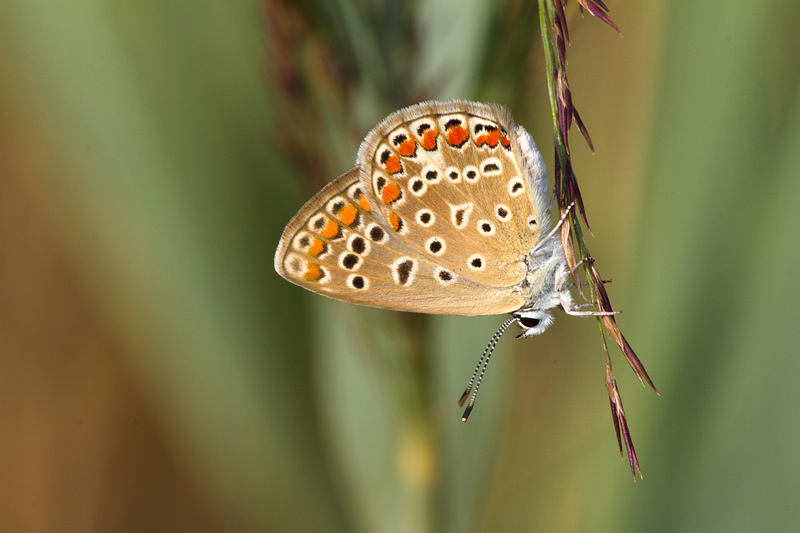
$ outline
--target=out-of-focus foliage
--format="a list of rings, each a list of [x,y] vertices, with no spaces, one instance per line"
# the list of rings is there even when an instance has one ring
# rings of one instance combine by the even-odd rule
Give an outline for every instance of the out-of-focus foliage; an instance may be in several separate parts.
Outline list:
[[[468,425],[456,403],[480,353],[502,318],[425,317],[362,309],[305,293],[274,274],[271,258],[283,226],[309,195],[352,165],[359,141],[387,112],[422,99],[458,97],[505,103],[534,136],[550,165],[553,151],[536,5],[528,2],[398,2],[105,2],[98,5],[10,0],[0,4],[0,461],[0,521],[6,530],[502,531],[800,530],[800,411],[795,402],[800,373],[797,285],[793,273],[800,251],[800,54],[797,46],[800,12],[797,2],[610,2],[611,15],[626,37],[570,5],[569,85],[596,147],[595,156],[573,141],[573,160],[594,234],[589,241],[627,335],[662,395],[643,390],[616,351],[612,355],[645,480],[635,483],[618,455],[603,380],[603,355],[594,321],[561,316],[544,337],[528,340],[503,339]]]

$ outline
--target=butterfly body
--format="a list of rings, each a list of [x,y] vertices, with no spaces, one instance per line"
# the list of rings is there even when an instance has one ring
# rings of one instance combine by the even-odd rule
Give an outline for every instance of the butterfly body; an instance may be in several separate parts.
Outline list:
[[[542,332],[553,320],[547,310],[559,306],[570,313],[572,300],[564,285],[569,274],[560,237],[553,233],[549,205],[549,186],[544,162],[531,136],[515,123],[505,107],[459,100],[443,102],[426,102],[395,112],[370,131],[359,148],[356,166],[325,187],[306,203],[286,227],[275,255],[275,269],[286,279],[320,294],[353,303],[404,311],[471,316],[511,313],[523,329],[523,337]]]

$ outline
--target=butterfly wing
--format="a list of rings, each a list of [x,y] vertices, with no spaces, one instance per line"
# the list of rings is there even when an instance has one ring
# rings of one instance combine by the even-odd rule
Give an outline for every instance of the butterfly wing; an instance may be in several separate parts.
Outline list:
[[[461,101],[417,105],[392,115],[367,136],[359,154],[359,165],[368,171],[373,195],[379,199],[379,209],[401,239],[422,256],[430,258],[464,278],[492,287],[506,287],[520,284],[526,273],[525,259],[541,235],[540,205],[535,200],[536,192],[546,199],[547,177],[540,157],[526,132],[514,125],[507,110],[501,107]],[[526,152],[532,145],[537,162],[526,161]]]
[[[491,315],[517,310],[525,304],[526,258],[550,220],[546,213],[547,178],[543,163],[528,133],[514,125],[505,108],[462,101],[424,103],[395,112],[373,129],[360,147],[357,166],[324,188],[302,208],[285,229],[275,259],[276,270],[285,278],[317,293],[355,303],[398,310],[460,315]]]

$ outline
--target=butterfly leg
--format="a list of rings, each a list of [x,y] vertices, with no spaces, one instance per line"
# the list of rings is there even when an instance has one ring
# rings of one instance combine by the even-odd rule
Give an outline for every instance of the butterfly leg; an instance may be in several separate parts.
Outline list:
[[[566,273],[558,284],[556,288],[557,291],[560,292],[566,288],[567,289],[571,288],[575,284],[570,284],[569,286],[565,285],[568,279],[572,278],[575,273],[579,267],[589,260],[593,261],[593,259],[588,258],[584,258],[579,261],[571,270]],[[583,285],[583,283],[580,284]]]
[[[608,312],[602,311],[579,311],[578,309],[582,307],[588,306],[592,306],[594,304],[584,304],[580,305],[564,308],[564,310],[568,315],[575,316],[609,316],[616,315],[622,313],[619,311],[612,311]]]
[[[532,256],[541,249],[560,229],[566,220],[570,212],[575,205],[573,201],[567,208],[557,224],[555,226],[543,239],[540,239],[539,243],[535,246],[531,253]]]
[[[582,304],[575,304],[570,300],[565,299],[569,305],[561,305],[566,313],[572,316],[608,316],[620,314],[620,311],[609,311],[611,312],[593,310],[589,311],[578,310],[587,307],[591,307],[595,304],[590,303]],[[573,284],[567,285],[567,280],[571,279],[579,267],[585,263],[595,261],[590,256],[581,260],[569,271],[562,277],[560,282],[557,284],[556,291],[560,293],[566,289],[568,291]]]

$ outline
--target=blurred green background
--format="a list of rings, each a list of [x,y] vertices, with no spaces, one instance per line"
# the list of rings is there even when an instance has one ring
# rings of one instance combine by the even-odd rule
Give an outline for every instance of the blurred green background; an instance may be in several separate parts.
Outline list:
[[[409,315],[359,308],[307,293],[276,276],[271,260],[283,226],[311,193],[352,165],[361,137],[390,111],[423,99],[457,97],[505,103],[534,136],[552,169],[552,139],[535,2],[417,1],[57,2],[6,0],[0,4],[0,483],[0,520],[4,531],[800,531],[799,283],[800,237],[800,5],[796,2],[608,2],[625,38],[570,4],[569,76],[575,102],[594,140],[595,156],[573,135],[573,157],[595,237],[589,240],[625,332],[662,394],[643,389],[617,351],[611,353],[645,479],[634,484],[619,457],[605,389],[603,355],[595,322],[561,315],[547,335],[530,340],[503,339],[470,422],[464,426],[456,402],[485,344],[504,317],[462,318]]]

